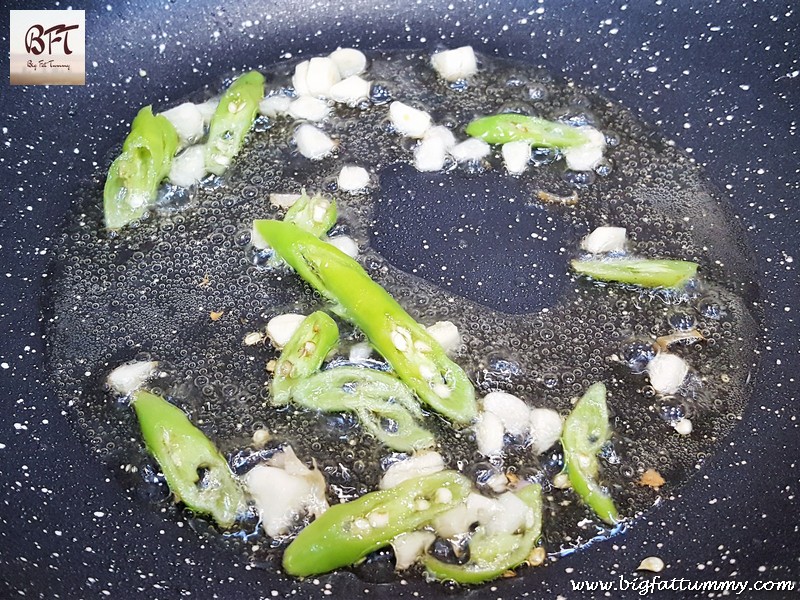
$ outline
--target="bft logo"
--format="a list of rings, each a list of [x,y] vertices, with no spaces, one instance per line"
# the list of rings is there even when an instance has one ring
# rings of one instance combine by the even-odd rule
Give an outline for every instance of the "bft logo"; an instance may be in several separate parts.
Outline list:
[[[39,24],[35,24],[28,29],[25,38],[25,43],[26,51],[35,55],[41,55],[46,49],[49,55],[53,55],[53,45],[60,42],[63,54],[68,55],[73,53],[68,44],[68,38],[69,32],[80,28],[80,25],[73,25],[59,24],[45,30],[43,26]],[[45,36],[46,36],[47,45],[45,45]]]
[[[10,84],[15,85],[83,85],[85,81],[85,11],[65,10],[10,10]]]

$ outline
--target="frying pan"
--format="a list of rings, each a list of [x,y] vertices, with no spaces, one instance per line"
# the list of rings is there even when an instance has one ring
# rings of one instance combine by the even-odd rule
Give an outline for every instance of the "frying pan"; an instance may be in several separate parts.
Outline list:
[[[645,2],[564,0],[460,2],[441,1],[247,2],[165,0],[133,3],[85,2],[87,31],[87,85],[83,87],[14,87],[1,83],[0,204],[0,386],[0,597],[131,598],[413,597],[433,598],[454,595],[449,589],[419,581],[388,585],[367,583],[348,573],[302,582],[287,580],[272,572],[248,568],[240,556],[205,545],[196,533],[165,519],[126,496],[114,477],[80,444],[63,411],[63,401],[47,389],[44,367],[40,297],[51,244],[74,191],[85,179],[97,177],[112,146],[122,138],[135,111],[145,103],[177,99],[235,70],[272,63],[289,51],[293,56],[313,55],[347,45],[369,48],[433,47],[438,41],[450,46],[473,44],[480,52],[537,63],[624,103],[694,156],[729,197],[747,234],[759,280],[764,330],[752,401],[740,423],[690,482],[622,534],[565,557],[553,565],[462,594],[471,598],[598,597],[601,593],[573,591],[571,580],[613,581],[632,574],[642,557],[658,555],[668,564],[661,577],[693,580],[800,580],[798,397],[797,261],[799,248],[797,126],[800,102],[796,41],[800,32],[800,11],[789,2]],[[0,15],[0,33],[7,44],[9,8],[63,8],[63,3],[10,1]],[[791,592],[747,592],[741,597],[784,598]],[[693,597],[708,593],[665,591],[655,597]],[[638,590],[613,591],[613,597],[639,597]]]

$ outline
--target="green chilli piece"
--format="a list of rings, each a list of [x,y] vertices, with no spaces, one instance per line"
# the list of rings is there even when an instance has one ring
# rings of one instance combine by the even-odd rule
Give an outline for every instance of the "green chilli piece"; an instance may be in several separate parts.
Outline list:
[[[532,525],[519,533],[489,532],[484,525],[479,525],[469,541],[469,559],[464,565],[446,563],[426,554],[422,561],[428,573],[439,581],[452,581],[464,584],[478,584],[498,577],[524,563],[528,558],[541,534],[542,522],[542,496],[541,487],[537,484],[531,484],[514,493],[530,508],[533,518]]]
[[[480,118],[471,122],[466,128],[466,132],[469,136],[479,138],[491,144],[502,144],[514,141],[525,141],[535,147],[564,149],[579,146],[588,142],[588,138],[578,129],[569,125],[540,118],[511,113],[504,113]]]
[[[573,270],[582,275],[586,275],[599,280],[630,284],[651,288],[678,288],[697,275],[698,264],[690,261],[667,259],[614,259],[612,260],[572,260],[571,265]]]
[[[439,344],[379,285],[375,283],[357,262],[336,248],[290,223],[272,220],[256,220],[253,226],[264,240],[308,283],[334,304],[332,310],[361,329],[374,347],[390,364],[400,379],[414,391],[421,400],[438,412],[456,423],[470,423],[475,417],[477,412],[474,389],[465,372],[449,358]]]
[[[284,221],[294,224],[317,237],[321,237],[335,225],[337,218],[337,208],[334,200],[326,198],[319,194],[309,197],[303,189],[301,197],[289,208],[284,217]]]
[[[601,520],[610,525],[616,524],[619,520],[618,512],[611,497],[598,483],[599,467],[598,454],[611,435],[606,397],[606,387],[601,381],[589,387],[585,394],[580,398],[565,422],[561,440],[564,453],[565,469],[573,489]]]
[[[335,224],[337,219],[337,208],[335,200],[326,198],[319,194],[309,197],[304,189],[296,202],[289,208],[284,216],[284,221],[291,223],[319,238],[323,237]],[[269,266],[277,267],[285,263],[278,255],[272,255],[269,260]],[[251,239],[261,236],[254,231]]]
[[[292,389],[292,400],[299,405],[325,412],[343,411],[355,412],[364,428],[390,448],[397,451],[408,452],[430,447],[435,443],[435,437],[414,420],[422,417],[422,413],[412,391],[402,382],[391,374],[367,368],[355,367],[338,367],[317,373],[297,383]]]
[[[235,521],[239,510],[245,506],[244,494],[231,473],[228,463],[209,439],[189,421],[184,412],[161,397],[145,391],[140,390],[135,392],[132,403],[136,413],[147,449],[157,461],[175,498],[197,513],[210,515],[221,527],[230,527]]]
[[[420,426],[404,406],[384,401],[380,399],[366,401],[364,406],[356,408],[355,412],[364,428],[390,449],[400,452],[409,452],[432,447],[435,443],[435,438],[432,433]]]
[[[176,130],[166,117],[153,115],[151,105],[141,109],[132,122],[131,129],[123,144],[121,153],[110,166],[104,188],[104,218],[107,229],[119,229],[142,217],[146,210],[155,202],[159,184],[169,173],[172,161],[179,144],[179,140]]]
[[[245,137],[253,125],[260,101],[264,96],[264,76],[256,71],[251,71],[238,77],[224,93],[210,121],[205,153],[205,167],[208,172],[220,175],[226,171],[232,160],[240,151]]]
[[[447,470],[433,474],[408,480],[391,489],[371,492],[355,500],[332,506],[313,522],[302,530],[286,550],[283,557],[283,567],[286,573],[296,576],[310,576],[328,572],[341,567],[352,565],[370,553],[387,545],[400,534],[414,531],[422,527],[439,515],[464,501],[472,489],[470,480],[456,471]]]
[[[291,399],[293,386],[318,371],[327,355],[338,344],[339,330],[332,318],[322,311],[316,311],[304,319],[285,346],[275,365],[274,375],[270,385],[271,401],[273,405],[286,405]]]

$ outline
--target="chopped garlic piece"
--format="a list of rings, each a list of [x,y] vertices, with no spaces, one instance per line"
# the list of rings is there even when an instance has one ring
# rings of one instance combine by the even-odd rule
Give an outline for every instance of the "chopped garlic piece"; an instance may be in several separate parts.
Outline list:
[[[329,507],[325,495],[326,480],[318,469],[309,469],[297,458],[291,446],[287,446],[263,464],[258,465],[249,471],[243,478],[244,483],[255,502],[262,525],[269,536],[273,538],[288,533],[295,522],[305,513],[318,517]]]
[[[450,153],[456,161],[460,163],[475,160],[479,160],[489,155],[491,151],[489,144],[482,140],[475,138],[471,138],[459,143],[450,149]]]
[[[342,167],[337,179],[337,183],[340,190],[352,192],[361,190],[369,184],[369,173],[363,167],[352,165],[346,165]]]
[[[461,338],[460,333],[456,325],[449,321],[439,321],[426,328],[427,331],[440,346],[449,354],[458,350],[461,344]]]
[[[342,235],[327,238],[327,242],[337,248],[349,257],[354,258],[358,257],[359,250],[358,246],[354,240],[348,236]]]
[[[270,204],[279,208],[287,209],[294,205],[302,196],[302,194],[276,193],[270,193],[269,198]]]
[[[497,417],[502,423],[504,430],[515,436],[523,435],[528,431],[530,418],[530,410],[527,404],[517,396],[501,391],[494,391],[486,395],[483,399],[482,403],[484,411],[491,413]]]
[[[318,197],[318,201],[316,203],[312,208],[312,218],[313,222],[318,223],[322,223],[325,221],[328,210],[330,206],[330,201],[324,198]]]
[[[187,148],[173,159],[168,177],[170,183],[182,187],[189,187],[197,183],[204,178],[207,173],[205,166],[205,145],[195,145]]]
[[[456,145],[456,139],[452,131],[446,127],[441,125],[437,125],[429,128],[422,137],[423,141],[437,141],[448,150]]]
[[[427,112],[420,110],[398,101],[395,101],[390,104],[389,111],[391,121],[395,128],[403,135],[414,138],[421,138],[431,126],[431,117]]]
[[[337,65],[330,57],[314,57],[307,61],[303,61],[296,66],[292,81],[296,91],[301,96],[307,95],[322,98],[328,98],[331,87],[340,81],[341,77]]]
[[[443,538],[450,538],[467,533],[472,525],[478,521],[478,515],[476,511],[471,511],[467,504],[462,503],[446,511],[434,519],[433,526],[437,534]]]
[[[310,94],[316,96],[323,97],[327,97],[331,87],[341,80],[337,64],[329,58],[323,57],[315,57],[310,60],[307,75],[307,83]]]
[[[414,152],[414,165],[417,170],[421,172],[429,172],[443,170],[447,156],[447,148],[442,142],[435,140],[424,140],[415,147]]]
[[[251,346],[255,345],[259,343],[264,340],[265,335],[261,332],[257,331],[255,332],[251,332],[246,335],[243,340],[243,344],[247,346]]]
[[[559,489],[567,489],[571,487],[571,483],[568,476],[566,472],[562,472],[557,474],[553,478],[553,486]]]
[[[290,105],[292,104],[292,99],[284,95],[280,94],[266,97],[261,100],[259,104],[259,110],[260,114],[273,119],[288,113]]]
[[[487,534],[512,534],[521,529],[529,527],[533,524],[534,515],[530,507],[513,492],[505,492],[496,498],[497,508],[493,511],[491,516],[484,524]]]
[[[268,430],[264,428],[260,428],[255,431],[252,436],[253,444],[258,447],[263,447],[272,438],[271,434]]]
[[[204,134],[204,123],[203,114],[196,104],[190,102],[186,102],[163,112],[159,114],[168,119],[175,129],[183,146],[194,144],[202,138]]]
[[[501,493],[506,491],[508,487],[509,480],[505,473],[499,471],[494,473],[490,476],[486,482],[487,487],[488,487],[493,491],[497,493]]]
[[[360,102],[369,98],[372,84],[357,75],[352,75],[340,81],[331,87],[329,94],[331,99],[339,103],[344,103],[350,106],[355,106]]]
[[[577,171],[592,171],[602,159],[606,146],[605,137],[603,133],[591,126],[585,126],[577,128],[589,139],[582,145],[565,149],[563,153],[565,157],[568,168]]]
[[[665,567],[663,560],[657,557],[648,557],[643,559],[637,568],[637,570],[642,570],[649,571],[658,573],[662,571]]]
[[[443,538],[451,538],[468,533],[473,524],[488,521],[500,507],[495,500],[475,492],[471,492],[465,502],[443,513],[434,519],[433,526],[437,534]]]
[[[651,385],[658,393],[665,394],[673,394],[680,388],[689,371],[689,366],[680,356],[673,354],[664,352],[660,352],[647,364],[647,370]]]
[[[330,54],[329,57],[335,64],[342,79],[352,76],[361,74],[366,71],[367,63],[367,57],[360,51],[353,48],[340,48]]]
[[[693,429],[693,425],[691,420],[687,418],[682,418],[673,424],[674,429],[681,435],[690,435]]]
[[[310,95],[310,91],[307,83],[309,63],[310,61],[306,60],[299,63],[295,66],[295,70],[292,79],[292,84],[298,96],[306,95]]]
[[[107,384],[117,393],[123,395],[127,395],[135,391],[143,385],[147,380],[153,376],[158,366],[158,361],[142,361],[122,365],[116,368],[109,373],[106,380]]]
[[[477,63],[475,54],[471,46],[464,46],[459,48],[439,52],[433,55],[431,61],[434,68],[441,77],[448,81],[456,81],[470,76],[477,72]]]
[[[389,489],[394,487],[407,480],[414,478],[432,474],[444,470],[445,467],[443,457],[437,452],[424,452],[394,463],[387,469],[382,478],[379,485],[380,489]]]
[[[360,342],[351,346],[348,359],[352,362],[358,362],[368,360],[372,354],[373,350],[371,345],[367,342]]]
[[[302,96],[292,101],[288,108],[288,114],[293,118],[299,120],[306,120],[316,122],[321,121],[329,115],[330,111],[330,106],[324,100],[310,96]]]
[[[435,533],[428,531],[414,531],[416,532],[405,533],[398,536],[391,543],[394,551],[396,563],[395,566],[396,570],[405,570],[412,566],[427,550],[435,540]]]
[[[289,313],[282,314],[272,318],[267,324],[266,329],[267,335],[276,349],[282,349],[289,341],[302,322],[306,317],[300,314]]]
[[[196,107],[202,116],[204,127],[208,127],[213,116],[219,104],[219,98],[213,98],[196,105]]]
[[[494,456],[498,455],[502,452],[504,432],[505,430],[502,421],[495,414],[488,412],[483,412],[479,416],[475,426],[476,440],[479,452],[485,456]]]
[[[610,252],[619,252],[624,250],[627,238],[626,235],[626,228],[622,227],[601,226],[596,228],[581,241],[581,248],[589,252],[594,254]]]
[[[531,448],[536,455],[541,454],[549,449],[558,441],[561,436],[563,425],[562,419],[558,412],[554,410],[545,408],[533,408],[530,412],[530,428]]]
[[[532,152],[530,143],[523,141],[514,141],[503,144],[501,149],[502,155],[507,171],[512,174],[520,174],[525,171],[530,160]]]
[[[301,124],[295,131],[294,137],[299,152],[304,156],[313,160],[323,158],[332,152],[336,146],[335,142],[324,132],[310,124]]]

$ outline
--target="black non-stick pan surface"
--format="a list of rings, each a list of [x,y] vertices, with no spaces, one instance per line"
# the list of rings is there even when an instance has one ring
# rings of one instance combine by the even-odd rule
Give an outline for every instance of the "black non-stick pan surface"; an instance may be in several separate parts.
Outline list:
[[[87,10],[87,86],[66,87],[12,87],[0,82],[0,475],[0,598],[203,598],[444,597],[455,593],[421,581],[384,585],[365,583],[350,573],[300,582],[248,567],[239,556],[202,545],[197,535],[127,497],[116,479],[84,447],[65,416],[64,401],[47,389],[43,360],[41,296],[53,239],[80,183],[101,174],[112,146],[121,140],[133,115],[144,103],[173,101],[235,70],[276,61],[287,52],[300,56],[329,51],[340,45],[387,48],[472,45],[481,52],[541,64],[625,104],[704,165],[709,178],[728,195],[752,248],[764,318],[761,357],[752,399],[742,421],[686,486],[619,536],[567,556],[550,566],[455,595],[476,598],[595,598],[604,593],[573,591],[573,582],[633,580],[639,560],[653,554],[666,561],[661,580],[800,581],[800,518],[798,386],[798,290],[800,174],[798,157],[800,9],[792,2],[730,2],[530,0],[526,2],[395,1],[243,2],[167,0],[140,2],[105,1],[73,4]],[[8,48],[8,8],[66,8],[66,3],[5,1],[0,12],[0,37]],[[798,592],[751,590],[740,598],[795,598]],[[714,597],[714,592],[660,591],[651,597]],[[605,598],[640,597],[640,589],[610,591]]]

